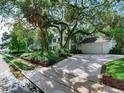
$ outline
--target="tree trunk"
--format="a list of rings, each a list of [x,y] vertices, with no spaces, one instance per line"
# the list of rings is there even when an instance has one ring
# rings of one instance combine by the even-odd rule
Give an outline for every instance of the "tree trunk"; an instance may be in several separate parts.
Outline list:
[[[17,43],[17,51],[20,52],[20,48],[18,40]]]
[[[63,46],[63,31],[60,31],[60,45],[62,49]]]
[[[69,34],[63,47],[63,48],[67,48],[67,44],[69,43],[70,38]]]
[[[44,49],[46,51],[48,51],[48,36],[47,29],[45,28],[41,28],[39,35],[41,39],[42,50],[44,53]]]

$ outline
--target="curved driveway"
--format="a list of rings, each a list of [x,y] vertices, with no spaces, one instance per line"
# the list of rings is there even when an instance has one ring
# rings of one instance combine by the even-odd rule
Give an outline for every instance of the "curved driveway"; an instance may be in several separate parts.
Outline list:
[[[100,72],[102,65],[109,61],[117,59],[124,57],[124,55],[76,55],[72,57],[71,57],[60,62],[51,67],[47,68],[38,68],[33,72],[28,75],[31,80],[35,82],[34,83],[40,87],[42,88],[45,93],[124,93],[124,91],[119,90],[103,85],[102,86],[99,82],[99,78]]]
[[[54,64],[54,68],[61,70],[67,73],[69,73],[80,76],[84,78],[88,78],[87,79],[91,77],[97,78],[99,75],[100,74],[102,65],[109,61],[115,60],[116,59],[123,58],[124,56],[124,55],[76,55],[74,56],[69,58],[62,61],[55,65]]]
[[[71,81],[73,82],[72,85],[72,86],[76,87],[77,90],[81,92],[79,93],[124,93],[124,91],[120,91],[109,87],[105,86],[99,84],[99,77],[101,72],[101,68],[103,64],[107,63],[109,61],[116,60],[114,59],[124,58],[124,55],[76,55],[73,57],[71,57],[62,61],[63,62],[60,62],[53,67],[59,70],[63,71],[63,73],[67,73],[75,76],[77,77],[72,78]],[[81,78],[83,79],[80,79]]]

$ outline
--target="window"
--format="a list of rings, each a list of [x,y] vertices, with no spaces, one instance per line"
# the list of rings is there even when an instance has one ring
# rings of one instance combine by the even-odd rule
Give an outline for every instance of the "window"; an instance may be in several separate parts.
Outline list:
[[[56,46],[53,46],[53,50],[55,51],[56,50]]]
[[[60,42],[60,38],[58,38],[58,42]]]
[[[56,42],[56,39],[53,39],[53,42]]]

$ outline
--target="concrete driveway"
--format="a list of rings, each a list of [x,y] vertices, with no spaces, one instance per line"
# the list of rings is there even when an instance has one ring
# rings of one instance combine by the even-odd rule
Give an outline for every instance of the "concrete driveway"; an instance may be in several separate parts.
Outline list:
[[[124,55],[76,55],[74,56],[64,60],[53,66],[55,69],[58,69],[66,73],[67,73],[80,76],[89,80],[91,77],[94,82],[93,78],[94,80],[95,78],[95,82],[96,80],[99,76],[101,72],[101,69],[102,65],[109,61],[115,60],[116,59],[123,58],[124,56]]]
[[[37,69],[33,72],[28,75],[31,80],[37,85],[46,93],[124,93],[124,91],[123,91],[109,87],[99,83],[99,77],[101,70],[102,65],[109,61],[117,59],[124,57],[124,55],[76,55],[72,57],[71,57],[60,62],[51,67],[47,68],[39,68]]]

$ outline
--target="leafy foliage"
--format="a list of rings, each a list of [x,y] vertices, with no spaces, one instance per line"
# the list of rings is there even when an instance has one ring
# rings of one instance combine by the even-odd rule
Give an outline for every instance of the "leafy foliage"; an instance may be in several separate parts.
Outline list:
[[[122,48],[124,47],[124,31],[123,27],[119,28],[116,28],[111,30],[111,35],[113,36],[117,43],[117,47]]]
[[[121,48],[118,48],[116,47],[110,50],[110,54],[122,54],[122,52]]]
[[[48,28],[50,28],[52,27],[57,29],[60,34],[61,38],[63,37],[63,34],[67,35],[67,39],[64,45],[62,42],[62,38],[60,43],[61,47],[67,47],[70,40],[71,39],[77,34],[82,34],[91,35],[92,33],[101,32],[106,26],[110,25],[113,27],[115,22],[113,22],[114,18],[115,15],[114,15],[113,11],[116,11],[112,8],[120,1],[116,0],[110,0],[112,1],[106,0],[99,0],[101,1],[93,0],[83,0],[85,1],[76,0],[70,1],[72,0],[7,0],[6,2],[3,0],[0,3],[1,4],[2,4],[1,8],[2,14],[9,15],[7,16],[12,16],[15,20],[20,21],[21,18],[21,20],[26,19],[25,21],[30,24],[33,27],[39,28],[40,30],[40,34],[42,45],[43,50],[48,50]],[[87,29],[87,25],[89,25],[89,23],[91,28],[89,29]],[[13,6],[13,8],[7,7],[6,6]],[[9,11],[5,11],[7,10],[11,10]],[[23,23],[26,24],[25,22]]]
[[[20,24],[16,26],[13,30],[12,32],[11,30],[10,36],[11,34],[11,38],[10,43],[11,41],[10,45],[10,49],[13,50],[17,50],[18,53],[21,49],[22,50],[26,51],[27,49],[27,39],[25,35],[25,30],[22,26],[22,24],[21,26]]]

